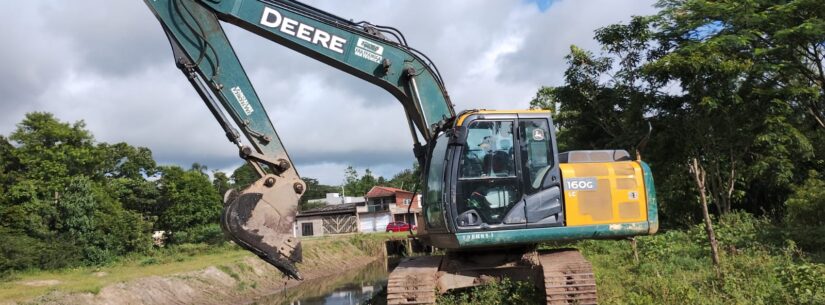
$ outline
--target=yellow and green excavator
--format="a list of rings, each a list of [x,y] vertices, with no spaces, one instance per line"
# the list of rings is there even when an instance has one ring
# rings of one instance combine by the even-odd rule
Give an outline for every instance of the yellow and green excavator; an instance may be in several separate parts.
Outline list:
[[[173,50],[174,60],[243,157],[257,172],[261,178],[244,190],[227,192],[220,224],[233,241],[294,278],[301,279],[296,263],[301,261],[301,240],[292,234],[298,203],[306,189],[221,26],[222,20],[334,67],[385,89],[400,102],[408,120],[414,154],[422,168],[422,209],[417,237],[424,243],[444,250],[445,255],[417,257],[403,261],[389,276],[388,304],[434,304],[437,294],[453,289],[477,285],[489,278],[507,277],[531,281],[546,292],[547,304],[597,304],[596,287],[592,267],[576,249],[537,251],[539,242],[589,239],[615,239],[655,233],[658,228],[657,205],[650,167],[622,150],[558,152],[553,121],[548,111],[526,110],[468,110],[456,114],[436,65],[423,54],[409,46],[403,34],[394,28],[363,22],[354,22],[299,2],[280,0],[144,0],[161,24]]]

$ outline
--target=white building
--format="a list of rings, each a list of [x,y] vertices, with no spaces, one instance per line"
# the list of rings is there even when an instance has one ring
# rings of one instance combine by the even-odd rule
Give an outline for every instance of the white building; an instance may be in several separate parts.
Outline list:
[[[356,204],[366,202],[364,197],[341,196],[341,193],[326,193],[325,198],[315,199],[309,199],[307,203],[323,203],[327,205],[333,205],[347,203],[352,203]]]

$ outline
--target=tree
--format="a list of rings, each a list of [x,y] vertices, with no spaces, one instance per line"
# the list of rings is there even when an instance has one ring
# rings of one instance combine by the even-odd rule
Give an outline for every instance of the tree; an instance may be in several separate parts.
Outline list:
[[[675,82],[681,85],[684,92],[679,107],[688,110],[682,122],[693,131],[687,143],[694,143],[695,150],[689,154],[698,157],[708,172],[709,179],[708,190],[720,213],[729,212],[734,201],[746,199],[743,187],[758,183],[762,188],[748,188],[748,192],[788,193],[791,183],[799,174],[794,163],[811,158],[813,148],[805,135],[804,116],[799,105],[815,105],[819,103],[813,96],[804,97],[805,103],[799,100],[799,92],[810,91],[811,87],[802,88],[782,79],[804,77],[805,72],[790,66],[800,67],[790,62],[806,60],[798,55],[795,59],[784,54],[781,58],[770,55],[791,48],[807,48],[801,45],[789,45],[776,35],[788,24],[775,22],[801,23],[814,22],[825,6],[808,1],[788,1],[781,5],[773,2],[709,1],[663,1],[660,5],[662,11],[652,20],[657,29],[656,38],[661,56],[644,67],[654,82],[660,84]],[[780,20],[782,15],[801,13],[800,7],[820,9],[805,17],[808,21]],[[815,42],[821,44],[825,35],[820,35]],[[763,206],[763,210],[771,210],[777,207]],[[816,112],[806,106],[809,112]]]
[[[170,239],[173,243],[194,242],[200,242],[212,239],[219,230],[218,223],[222,207],[221,198],[209,180],[202,172],[194,170],[185,171],[181,168],[176,166],[165,166],[160,168],[161,178],[157,181],[160,192],[160,207],[161,211],[155,229],[169,231]]]
[[[815,250],[825,248],[825,241],[821,238],[825,232],[825,180],[822,180],[820,174],[814,171],[810,171],[806,180],[799,186],[794,188],[794,192],[785,203],[787,210],[784,220],[785,224],[790,228],[791,236],[799,245],[808,250]]]
[[[379,181],[387,182],[383,177],[374,177],[370,169],[366,169],[364,175],[361,177],[351,164],[345,171],[344,189],[344,193],[349,196],[364,196],[373,187],[379,184]]]
[[[143,180],[145,176],[151,176],[155,175],[156,163],[149,148],[141,147],[134,147],[126,143],[110,144],[106,143],[97,144],[96,149],[100,155],[101,166],[99,175],[112,178],[125,178],[135,180]]]
[[[15,172],[19,169],[19,163],[14,156],[14,148],[4,136],[0,135],[0,194],[4,194],[8,188],[14,181]],[[0,203],[2,203],[3,198],[0,198]]]
[[[14,151],[14,156],[20,163],[20,170],[21,178],[34,180],[39,182],[39,190],[42,196],[52,196],[55,192],[60,191],[70,177],[84,174],[89,175],[96,172],[97,155],[94,151],[92,135],[84,129],[85,124],[82,120],[72,124],[59,122],[51,113],[29,112],[9,138],[19,145]]]
[[[190,168],[190,171],[201,173],[202,175],[207,176],[208,167],[205,165],[196,162],[192,164]]]
[[[82,121],[72,124],[60,122],[49,113],[33,112],[26,115],[9,138],[17,146],[13,146],[4,139],[0,145],[0,151],[3,155],[2,161],[6,183],[0,213],[4,226],[14,231],[23,232],[33,237],[44,239],[54,235],[56,219],[59,215],[55,203],[72,177],[81,176],[93,176],[97,167],[92,135],[84,128]]]
[[[55,228],[59,234],[65,234],[73,240],[80,244],[87,244],[91,242],[92,236],[96,226],[94,217],[94,213],[97,207],[97,202],[94,197],[92,183],[89,179],[83,176],[78,176],[71,179],[62,195],[55,197],[58,215],[55,219]]]
[[[414,163],[411,169],[406,169],[394,175],[387,184],[392,187],[412,191],[417,187],[420,193],[422,190],[420,185],[421,183],[421,170],[418,164]]]
[[[777,95],[779,101],[798,111],[804,119],[825,130],[825,42],[825,2],[813,0],[758,1],[745,2],[732,0],[718,1],[683,1],[670,0],[660,2],[659,6],[661,10],[656,23],[672,46],[685,50],[694,47],[716,47],[719,52],[717,60],[745,62],[750,66],[748,82],[752,83],[765,93]]]
[[[227,191],[233,187],[230,178],[223,172],[217,171],[213,171],[213,180],[212,182],[213,186],[219,195],[223,196]]]
[[[149,181],[142,178],[137,179],[121,178],[113,178],[106,181],[105,185],[109,193],[120,202],[125,209],[139,213],[143,219],[151,223],[155,222],[160,214],[160,207],[159,202],[160,192],[155,182]]]
[[[80,248],[83,254],[84,260],[90,263],[101,263],[111,260],[117,255],[145,250],[152,244],[149,235],[150,224],[142,220],[140,214],[126,210],[102,187],[84,176],[80,176],[72,178],[61,196],[56,200],[59,216],[55,218],[56,222],[55,227],[57,234]]]
[[[696,186],[700,196],[700,201],[703,219],[704,221],[704,226],[711,249],[711,255],[712,261],[717,270],[717,275],[721,274],[719,268],[720,262],[718,251],[718,245],[713,226],[708,210],[708,207],[706,193],[706,172],[695,158],[691,160],[690,168],[695,180]]]
[[[803,78],[818,70],[814,57],[806,57],[797,51],[808,49],[810,53],[819,54],[824,36],[817,36],[823,3],[802,0],[785,2],[697,1],[666,0],[659,3],[660,13],[654,16],[636,17],[626,24],[611,25],[596,31],[596,39],[602,45],[603,57],[572,46],[565,75],[565,86],[541,89],[530,106],[552,109],[556,118],[560,149],[577,149],[618,147],[632,151],[647,130],[646,121],[652,125],[654,132],[643,157],[654,167],[664,220],[680,217],[683,223],[689,222],[691,213],[686,213],[675,203],[698,200],[699,196],[691,190],[690,160],[696,160],[706,173],[708,202],[720,214],[727,213],[735,206],[772,213],[779,210],[793,183],[799,180],[815,152],[825,152],[821,146],[813,146],[811,139],[822,138],[821,131],[811,132],[819,95],[801,93],[822,91],[811,84],[788,80]],[[783,40],[781,17],[786,11],[797,18],[786,22],[801,25],[793,31],[810,28],[804,42]],[[795,48],[796,58],[782,51]],[[808,72],[800,70],[803,65],[792,63],[807,62]],[[817,12],[803,13],[809,8]]]
[[[62,239],[57,238],[41,239],[32,237],[18,231],[11,230],[0,226],[0,244],[4,245],[0,249],[0,278],[13,270],[24,270],[37,268],[44,269],[52,269],[76,266],[82,261],[81,251],[72,244]]]
[[[122,144],[96,143],[82,121],[71,123],[62,122],[49,113],[34,112],[27,114],[8,138],[0,135],[0,212],[0,273],[29,268],[53,268],[104,263],[119,255],[147,250],[152,245],[151,236],[152,223],[159,219],[165,221],[157,226],[173,226],[178,234],[176,241],[215,241],[223,239],[216,220],[220,203],[206,176],[200,172],[180,170],[157,180],[146,179],[156,175],[156,164],[149,149]],[[180,202],[199,200],[213,205],[205,209],[191,208]]]
[[[245,163],[235,170],[234,170],[231,176],[233,183],[233,188],[243,189],[247,187],[258,180],[260,177],[252,166],[247,163]]]
[[[358,188],[356,188],[357,191],[353,194],[359,194],[356,196],[363,196],[373,187],[377,185],[379,180],[373,175],[371,170],[368,168],[366,168],[363,177],[362,175],[358,183]],[[383,177],[379,177],[381,181],[384,180]]]
[[[343,189],[344,194],[347,194],[348,189],[352,195],[356,191],[357,185],[360,178],[355,168],[350,164],[345,170],[344,182]]]
[[[306,183],[307,189],[303,195],[301,200],[301,204],[300,209],[304,210],[316,207],[319,207],[316,205],[309,205],[307,200],[325,198],[327,193],[336,193],[340,191],[339,186],[333,186],[321,184],[317,179],[309,177],[302,177],[302,180]]]

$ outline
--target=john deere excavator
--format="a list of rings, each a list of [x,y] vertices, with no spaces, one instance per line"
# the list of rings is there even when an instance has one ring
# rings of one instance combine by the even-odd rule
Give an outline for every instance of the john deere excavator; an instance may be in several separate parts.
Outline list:
[[[596,304],[596,285],[591,265],[574,249],[539,251],[536,244],[549,241],[622,238],[655,233],[658,229],[657,206],[651,170],[645,163],[620,150],[558,152],[553,124],[549,111],[525,110],[469,110],[456,114],[436,65],[423,54],[409,46],[403,34],[396,29],[367,22],[353,22],[299,2],[279,0],[144,0],[161,24],[173,50],[174,60],[243,157],[257,172],[261,178],[244,190],[227,192],[221,222],[223,229],[237,244],[254,253],[292,278],[301,279],[296,263],[301,262],[301,241],[292,234],[298,202],[306,189],[221,26],[221,21],[237,26],[383,88],[400,102],[408,120],[414,154],[422,168],[422,213],[419,219],[419,240],[446,251],[444,255],[419,257],[404,261],[389,275],[388,304],[433,304],[437,294],[452,289],[477,285],[491,278],[508,277],[532,281],[546,292],[547,304]]]

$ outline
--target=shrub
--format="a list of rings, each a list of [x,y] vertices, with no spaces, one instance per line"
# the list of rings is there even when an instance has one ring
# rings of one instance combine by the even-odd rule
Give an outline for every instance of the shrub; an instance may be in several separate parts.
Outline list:
[[[775,271],[778,275],[782,283],[791,294],[795,296],[798,304],[825,304],[825,267],[821,264],[800,263],[798,264],[790,264],[783,266],[777,267]]]
[[[790,197],[785,203],[786,211],[785,223],[788,228],[791,238],[797,242],[801,248],[810,251],[820,251],[825,250],[825,239],[821,238],[825,235],[825,180],[820,179],[819,173],[811,171],[807,180],[800,186],[794,189],[794,193]]]
[[[10,231],[0,228],[0,270],[0,277],[5,276],[16,270],[37,269],[53,269],[74,266],[81,264],[82,260],[82,254],[81,249],[69,242],[55,238],[48,238],[44,240],[33,238],[22,233]]]
[[[213,244],[220,244],[226,241],[226,239],[219,225],[217,224],[207,224],[181,231],[173,232],[171,235],[169,240],[171,244],[200,243]]]

